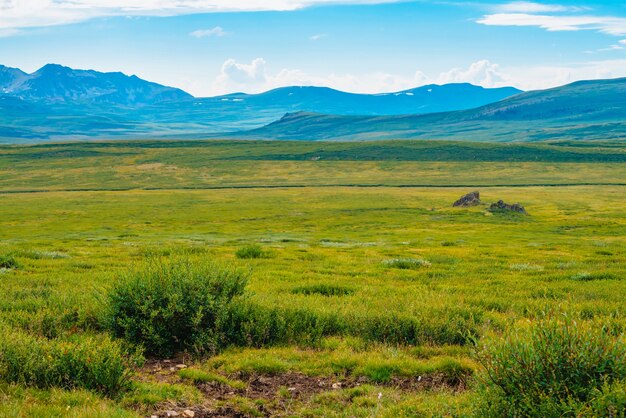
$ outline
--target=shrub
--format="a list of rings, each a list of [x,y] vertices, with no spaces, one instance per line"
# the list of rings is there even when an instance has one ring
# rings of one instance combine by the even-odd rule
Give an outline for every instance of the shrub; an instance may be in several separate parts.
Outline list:
[[[109,297],[109,324],[114,334],[136,344],[141,344],[149,355],[169,356],[181,350],[188,350],[196,354],[214,353],[229,341],[221,331],[225,327],[223,323],[229,316],[229,307],[234,299],[242,295],[247,282],[247,275],[240,271],[204,262],[194,264],[182,260],[166,261],[154,259],[147,262],[144,268],[128,273],[119,279],[110,292]]]
[[[536,416],[557,417],[567,415],[576,416],[592,407],[596,409],[601,405],[624,401],[624,397],[613,399],[607,392],[607,386],[626,379],[626,346],[605,329],[585,323],[577,323],[569,319],[560,320],[546,319],[529,328],[515,332],[501,340],[484,343],[477,357],[485,369],[483,378],[485,410],[480,414],[495,416]],[[608,409],[598,415],[608,416]]]
[[[67,259],[71,257],[69,255],[62,252],[56,251],[50,251],[28,250],[18,250],[14,252],[16,256],[34,260],[47,259]]]
[[[594,273],[582,272],[570,276],[571,280],[583,281],[604,280],[611,280],[616,277],[608,273]]]
[[[321,314],[305,309],[279,308],[271,308],[260,306],[246,301],[233,304],[229,312],[229,318],[222,323],[223,327],[221,331],[227,341],[234,345],[243,346],[261,347],[266,345],[292,343],[316,345],[325,336],[341,334],[345,327],[337,314]]]
[[[267,254],[263,250],[261,246],[257,245],[248,245],[238,249],[235,254],[237,258],[242,259],[255,259],[266,258]]]
[[[0,255],[0,269],[15,269],[19,267],[19,264],[13,255],[9,254],[4,254],[6,255]]]
[[[386,260],[383,263],[386,267],[402,269],[415,269],[421,267],[428,267],[432,264],[426,260],[422,259],[410,258],[396,258],[392,259]]]
[[[324,296],[341,296],[350,295],[354,293],[354,289],[348,287],[336,285],[322,284],[316,284],[314,285],[297,287],[292,290],[292,294],[298,294],[309,295],[318,294]]]
[[[119,343],[107,337],[77,337],[68,340],[48,339],[18,332],[6,332],[0,338],[0,379],[6,382],[41,388],[59,387],[65,389],[81,388],[95,391],[109,396],[116,395],[130,386],[130,363],[135,357],[130,356]]]

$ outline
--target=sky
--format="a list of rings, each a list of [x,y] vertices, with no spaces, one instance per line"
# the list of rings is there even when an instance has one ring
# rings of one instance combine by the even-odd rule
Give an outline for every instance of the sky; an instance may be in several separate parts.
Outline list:
[[[377,0],[0,0],[0,64],[33,72],[47,63],[57,63],[75,68],[120,72],[185,90],[198,97],[240,92],[254,93],[289,85],[314,85],[361,93],[391,92],[434,83],[468,82],[486,87],[512,86],[525,90],[549,88],[582,79],[626,77],[626,1],[564,1],[560,2],[423,0],[417,1]]]

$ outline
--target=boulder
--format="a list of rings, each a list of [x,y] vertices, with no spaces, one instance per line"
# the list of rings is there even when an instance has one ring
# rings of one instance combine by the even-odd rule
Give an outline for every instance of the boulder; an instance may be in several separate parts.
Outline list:
[[[527,213],[524,207],[518,203],[510,204],[505,203],[500,199],[497,203],[493,203],[489,208],[490,211],[508,211],[515,212],[527,215]]]
[[[453,207],[466,207],[475,206],[480,204],[479,192],[478,191],[474,191],[463,196],[455,202],[454,201]]]

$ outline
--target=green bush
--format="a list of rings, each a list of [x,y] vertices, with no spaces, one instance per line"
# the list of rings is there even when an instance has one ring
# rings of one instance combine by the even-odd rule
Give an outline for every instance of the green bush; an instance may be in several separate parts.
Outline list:
[[[609,416],[611,405],[624,405],[624,387],[615,383],[626,380],[626,347],[623,343],[604,328],[567,319],[562,320],[546,319],[529,328],[512,333],[503,339],[484,343],[477,356],[485,370],[483,377],[484,416],[538,416],[551,417],[588,415],[593,416]]]
[[[240,303],[236,303],[231,306],[228,319],[224,321],[221,331],[227,341],[234,345],[241,346],[261,347],[269,345],[291,343],[309,345],[315,345],[325,336],[341,334],[345,328],[338,315],[324,315],[304,309],[276,308],[268,308],[247,301]]]
[[[317,294],[324,296],[343,296],[350,295],[354,293],[354,289],[348,287],[336,285],[322,284],[324,283],[307,286],[303,286],[297,287],[292,290],[292,293],[295,294],[312,295]]]
[[[6,255],[0,255],[0,269],[14,269],[19,268],[19,264],[13,255],[9,254],[4,254]]]
[[[404,269],[414,269],[422,267],[428,267],[432,264],[428,261],[423,259],[409,258],[395,258],[393,259],[386,260],[382,263],[387,267],[391,268]]]
[[[109,325],[115,335],[142,346],[148,355],[169,356],[179,351],[186,350],[196,354],[214,353],[229,342],[221,330],[229,327],[223,322],[229,318],[229,308],[234,299],[242,295],[247,282],[247,275],[240,271],[222,267],[206,262],[193,263],[182,260],[167,261],[156,259],[148,261],[142,269],[128,273],[119,279],[110,292],[109,297]]]
[[[257,245],[248,245],[238,249],[235,254],[237,258],[242,259],[255,259],[266,258],[267,254],[263,250],[261,246]]]
[[[12,331],[3,333],[0,339],[0,379],[6,382],[41,388],[59,387],[65,389],[81,388],[95,391],[112,397],[130,386],[130,362],[137,357],[130,356],[119,343],[107,337],[77,337],[67,340],[49,339],[33,336],[25,333]]]
[[[594,273],[582,272],[570,276],[571,280],[582,281],[606,280],[611,280],[617,278],[611,274],[607,273]]]

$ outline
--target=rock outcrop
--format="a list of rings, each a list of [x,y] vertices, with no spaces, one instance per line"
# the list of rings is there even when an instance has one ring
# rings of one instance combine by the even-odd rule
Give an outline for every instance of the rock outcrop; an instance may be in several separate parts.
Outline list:
[[[527,215],[527,213],[524,207],[518,203],[510,204],[505,203],[500,199],[497,203],[493,203],[488,209],[493,212],[496,211],[508,211],[515,212]]]
[[[463,196],[455,202],[454,201],[453,207],[466,207],[475,206],[480,204],[479,192],[478,191],[474,191]]]

